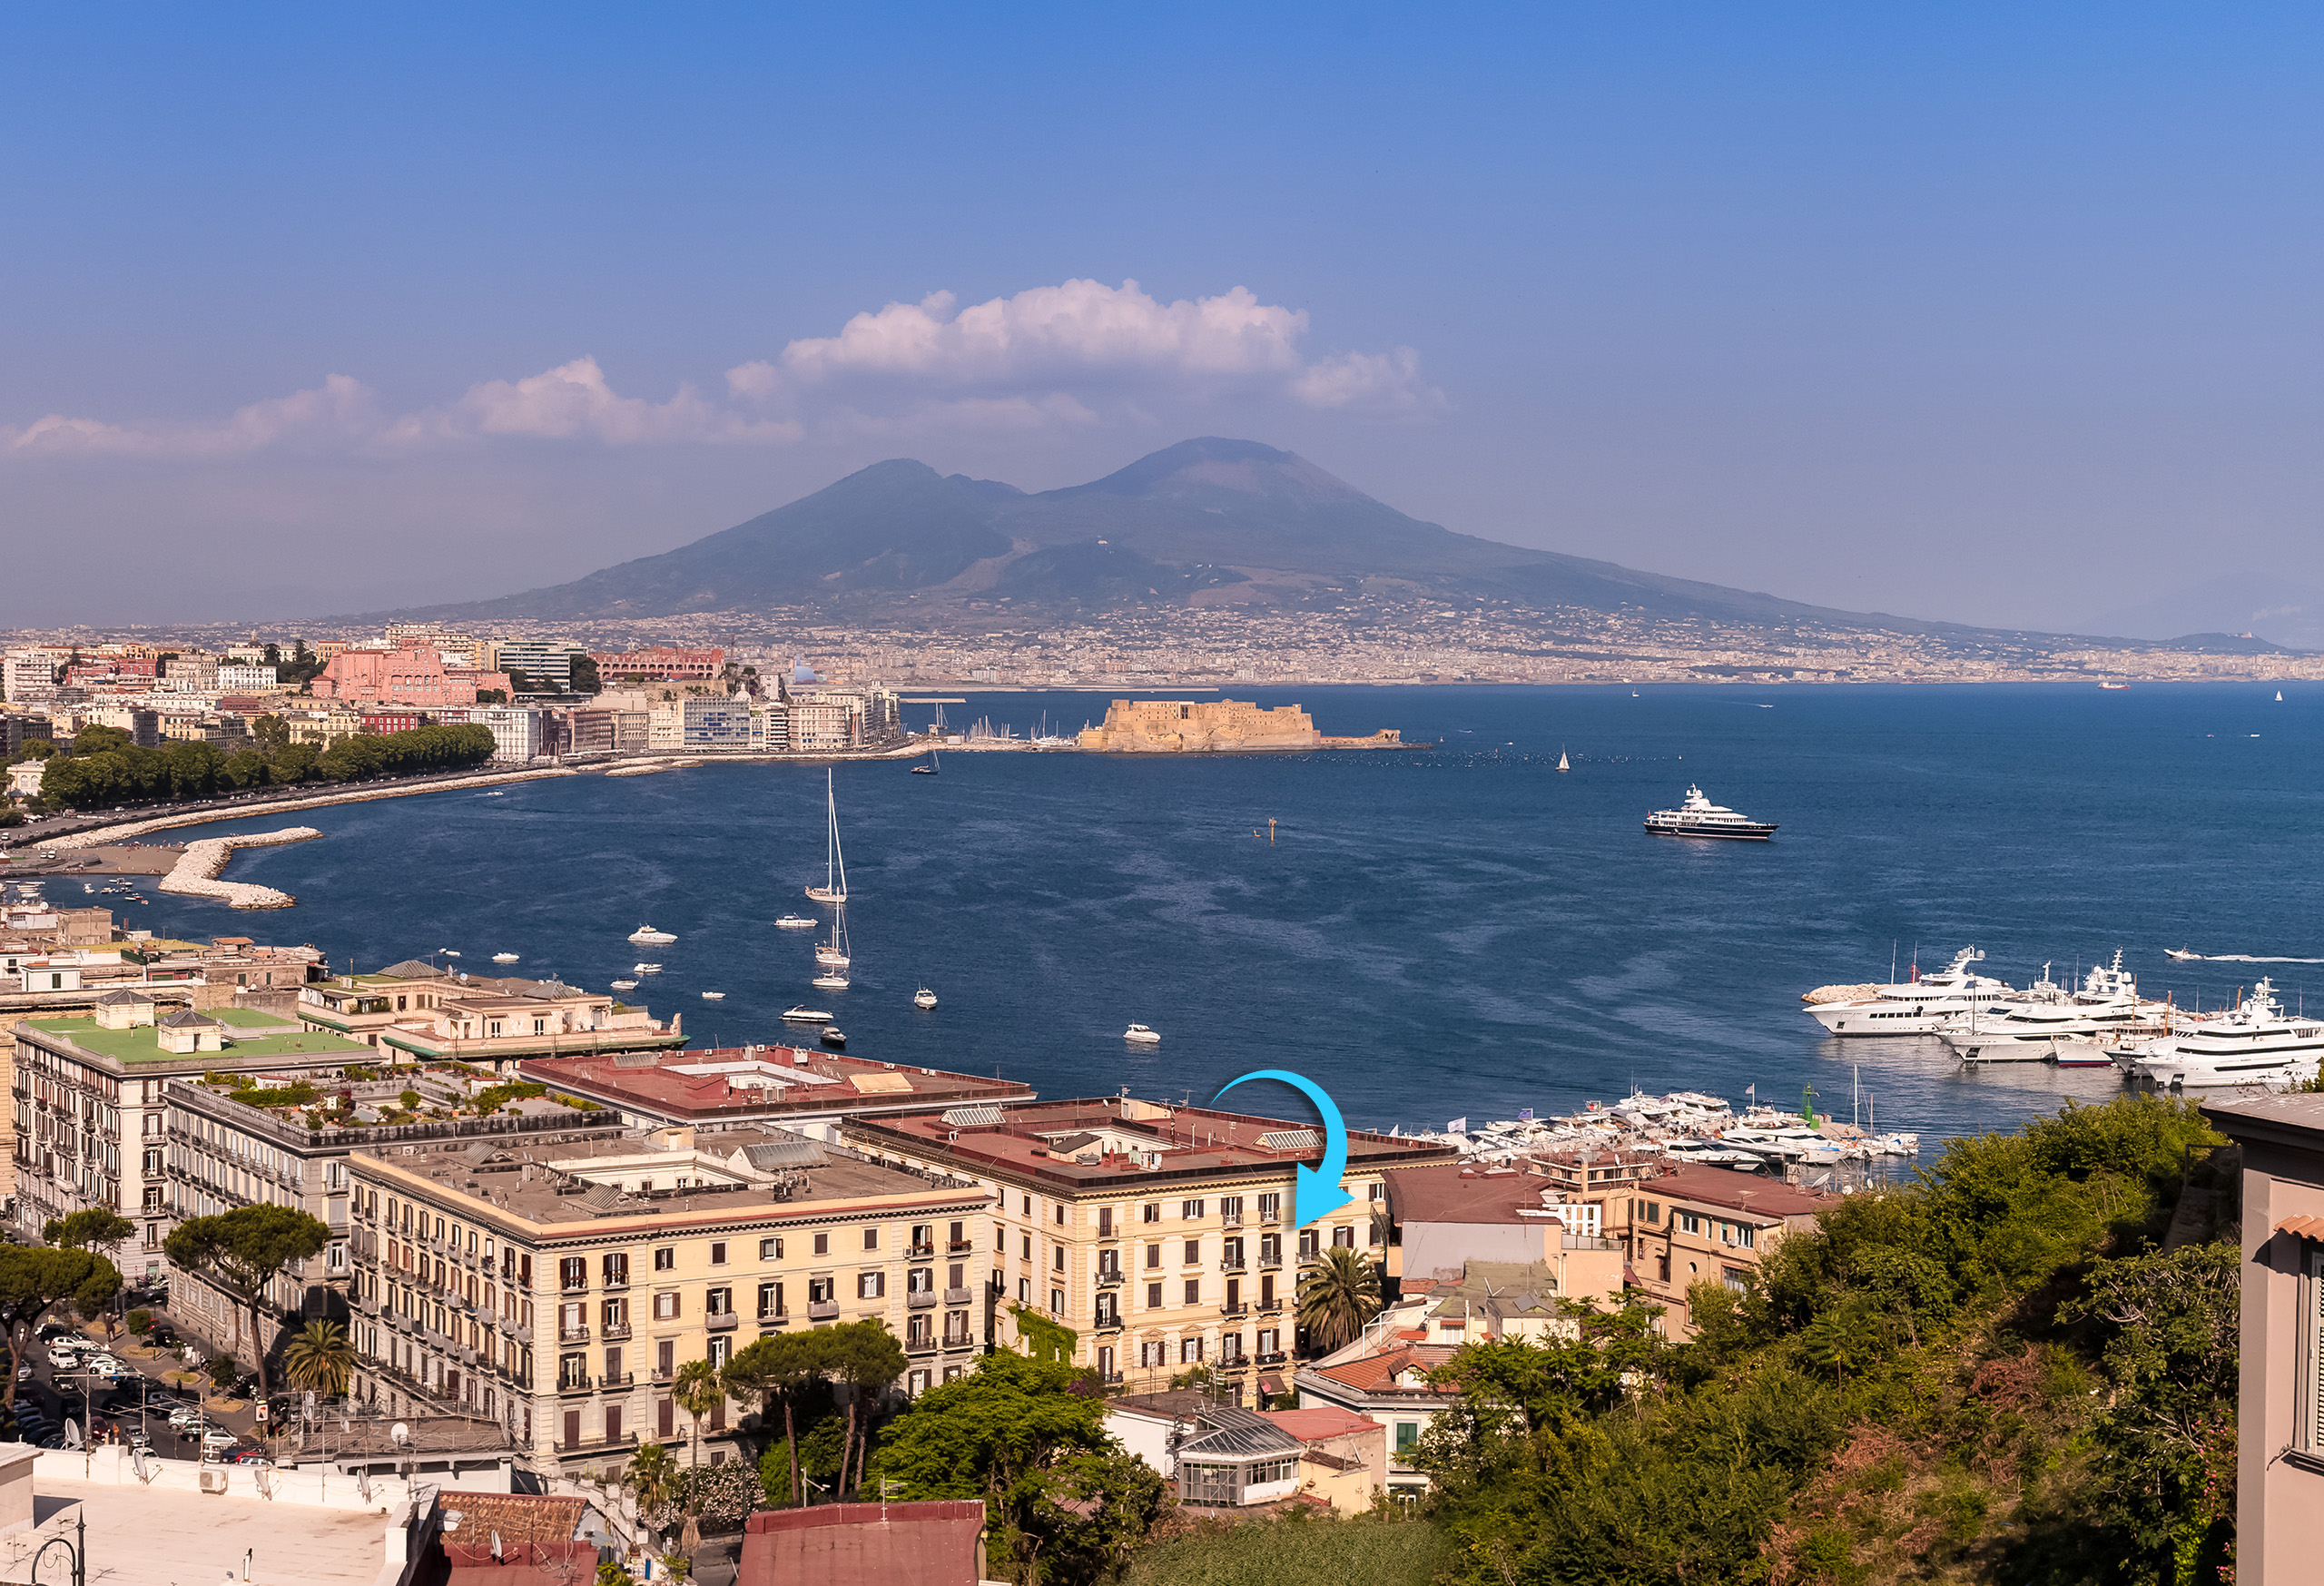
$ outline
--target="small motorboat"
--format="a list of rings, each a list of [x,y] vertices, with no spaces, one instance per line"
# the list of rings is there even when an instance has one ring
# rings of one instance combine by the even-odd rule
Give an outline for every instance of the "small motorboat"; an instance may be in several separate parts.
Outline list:
[[[635,944],[665,945],[674,942],[677,939],[673,933],[658,931],[647,924],[641,924],[637,931],[630,934],[627,940]]]
[[[700,994],[703,999],[708,1000],[724,1000],[725,994],[722,991],[705,990]]]
[[[453,950],[442,950],[442,957],[458,959],[462,956],[459,951]]]
[[[640,962],[633,965],[633,973],[643,976],[655,974],[662,971],[663,966],[658,963]]]
[[[507,952],[493,954],[491,961],[497,963],[513,963],[520,961],[519,954]]]
[[[923,1010],[931,1010],[938,1006],[938,996],[931,990],[922,986],[914,994],[913,1000],[915,1006]]]
[[[834,1017],[830,1011],[806,1009],[803,1006],[794,1006],[781,1014],[783,1020],[790,1021],[829,1024]]]
[[[1123,1038],[1126,1042],[1142,1045],[1159,1044],[1161,1038],[1158,1033],[1144,1024],[1132,1022],[1128,1028]]]
[[[839,990],[847,989],[851,983],[849,976],[843,969],[831,968],[811,979],[811,985],[822,990]]]
[[[844,1048],[848,1039],[845,1034],[835,1028],[827,1027],[819,1035],[819,1042],[823,1045],[834,1048]]]
[[[775,923],[780,930],[815,930],[819,923],[815,919],[785,913]]]
[[[618,980],[611,982],[611,989],[617,991],[628,991],[635,989],[638,983],[635,980]]]

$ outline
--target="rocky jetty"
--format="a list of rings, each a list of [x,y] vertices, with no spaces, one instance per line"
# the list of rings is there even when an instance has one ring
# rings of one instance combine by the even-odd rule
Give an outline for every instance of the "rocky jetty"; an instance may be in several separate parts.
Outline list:
[[[244,834],[199,840],[189,843],[175,867],[157,884],[162,892],[219,899],[238,909],[270,909],[291,907],[295,902],[293,896],[274,889],[246,883],[226,882],[216,879],[235,848],[276,845],[321,837],[320,830],[308,827],[291,827],[271,832]]]

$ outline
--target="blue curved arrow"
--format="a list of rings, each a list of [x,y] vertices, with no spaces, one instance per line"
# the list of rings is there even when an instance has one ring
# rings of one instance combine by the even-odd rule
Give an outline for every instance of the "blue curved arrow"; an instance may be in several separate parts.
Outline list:
[[[1278,1069],[1249,1072],[1222,1087],[1213,1098],[1214,1103],[1227,1090],[1247,1081],[1270,1079],[1288,1084],[1306,1095],[1315,1104],[1326,1129],[1325,1151],[1319,1167],[1312,1168],[1301,1163],[1296,1169],[1295,1227],[1304,1227],[1351,1203],[1353,1197],[1341,1188],[1349,1148],[1343,1118],[1332,1098],[1322,1088],[1302,1075]]]

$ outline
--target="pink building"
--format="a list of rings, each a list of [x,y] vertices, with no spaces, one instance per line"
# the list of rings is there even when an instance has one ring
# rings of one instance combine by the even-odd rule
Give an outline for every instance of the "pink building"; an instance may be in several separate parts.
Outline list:
[[[392,650],[349,649],[338,654],[311,683],[314,696],[365,703],[401,704],[424,709],[475,704],[478,689],[509,689],[509,680],[504,673],[481,673],[467,668],[447,668],[438,652],[424,641],[411,640]]]

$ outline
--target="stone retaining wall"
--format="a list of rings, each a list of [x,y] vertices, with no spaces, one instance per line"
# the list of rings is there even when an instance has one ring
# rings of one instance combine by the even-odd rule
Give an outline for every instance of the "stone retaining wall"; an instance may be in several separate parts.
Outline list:
[[[201,840],[189,843],[175,867],[158,883],[158,891],[178,894],[219,899],[238,909],[269,909],[291,907],[296,901],[291,895],[268,887],[215,880],[233,850],[242,847],[276,845],[311,840],[323,834],[311,827],[291,827],[272,832],[243,834]]]

